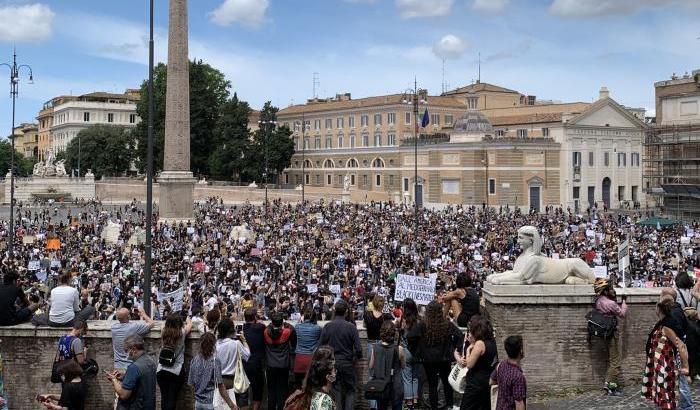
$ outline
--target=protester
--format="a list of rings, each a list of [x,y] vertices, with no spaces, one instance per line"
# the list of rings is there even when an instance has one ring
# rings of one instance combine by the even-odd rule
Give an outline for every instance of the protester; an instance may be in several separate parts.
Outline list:
[[[298,390],[294,395],[289,398],[285,404],[285,409],[296,410],[336,410],[335,403],[330,393],[333,384],[336,378],[336,372],[333,349],[329,346],[320,346],[314,353],[306,376],[304,381],[302,390]]]
[[[18,284],[18,276],[15,272],[5,271],[3,277],[3,283],[0,287],[0,326],[10,326],[27,322],[31,319],[32,315],[42,305],[39,303],[30,303],[22,288]],[[20,305],[19,309],[15,306],[18,301]]]
[[[146,410],[155,409],[156,403],[156,364],[145,351],[145,346],[143,337],[137,334],[131,334],[125,338],[123,345],[126,353],[130,362],[124,374],[116,370],[106,375],[111,382],[118,399],[117,410]]]
[[[694,308],[697,310],[700,305],[700,281],[696,281],[688,274],[680,273],[675,276],[675,279],[674,279],[678,295],[676,302],[680,304],[682,308]]]
[[[185,382],[185,372],[183,371],[185,347],[185,340],[192,328],[192,323],[189,316],[185,323],[179,314],[172,314],[167,317],[164,325],[161,331],[161,336],[162,344],[157,367],[157,380],[161,395],[161,410],[175,410],[177,403],[177,398]]]
[[[126,339],[131,335],[135,334],[141,336],[147,335],[156,323],[140,308],[137,312],[142,321],[130,321],[130,313],[128,309],[122,308],[117,311],[116,316],[118,323],[111,325],[111,335],[113,347],[114,361],[114,369],[119,370],[124,370],[131,364],[132,360],[128,355],[126,348]]]
[[[236,369],[239,361],[246,362],[250,356],[250,350],[243,333],[238,333],[232,320],[228,318],[224,318],[219,323],[217,329],[216,356],[221,364],[221,371],[224,384],[227,390],[234,389]],[[247,407],[248,403],[248,394],[247,393],[236,394],[235,401],[239,407]]]
[[[245,371],[250,383],[250,391],[252,394],[252,410],[260,410],[262,407],[262,402],[265,383],[264,365],[266,352],[264,333],[266,328],[264,324],[257,322],[257,309],[253,307],[247,307],[244,312],[245,322],[243,326],[243,334],[248,344],[250,351],[250,356],[244,364]]]
[[[288,378],[293,360],[292,357],[296,349],[297,339],[296,333],[294,327],[284,322],[282,314],[278,312],[271,313],[271,322],[265,330],[264,334],[266,350],[266,377],[268,385],[268,410],[282,410],[283,406],[288,394]]]
[[[498,385],[498,396],[495,410],[525,410],[527,395],[526,380],[522,371],[521,364],[524,357],[523,340],[521,336],[508,336],[504,342],[504,349],[508,357],[507,360],[500,362],[491,375],[490,385]]]
[[[295,326],[297,338],[293,370],[295,377],[295,383],[297,389],[302,387],[302,383],[309,368],[313,354],[320,344],[321,328],[317,323],[316,310],[310,305],[306,307],[303,316],[303,321]]]
[[[671,310],[669,314],[670,320],[666,323],[685,345],[689,326],[689,322],[685,312],[680,303],[677,302],[678,294],[676,290],[672,288],[663,288],[660,295],[661,299],[667,297],[673,300]],[[690,390],[688,377],[681,376],[678,381],[679,395],[680,400],[678,406],[680,410],[694,410],[694,407],[691,388]],[[677,368],[681,367],[680,349],[676,348],[675,355],[675,363]]]
[[[57,360],[61,361],[74,359],[79,365],[83,365],[86,360],[86,354],[87,350],[84,346],[82,337],[83,338],[88,330],[87,322],[77,320],[73,322],[72,329],[65,335],[59,339],[58,348],[58,355]]]
[[[377,407],[378,410],[401,410],[403,405],[403,382],[400,375],[405,363],[404,348],[395,344],[396,334],[396,329],[393,323],[389,321],[385,321],[382,325],[380,331],[380,343],[374,346],[370,353],[368,367],[368,371],[370,378],[380,378],[386,380],[390,380],[388,386],[391,391],[389,399],[378,400]]]
[[[438,380],[442,382],[447,409],[454,405],[453,390],[448,381],[448,377],[451,370],[451,363],[454,359],[453,354],[458,344],[462,345],[463,337],[462,332],[444,314],[442,305],[436,301],[432,301],[427,306],[424,318],[419,324],[419,356],[422,360],[428,383],[429,399],[431,410],[438,410]]]
[[[675,299],[668,295],[663,295],[657,305],[657,315],[659,319],[649,335],[646,345],[646,367],[642,387],[642,396],[653,402],[657,407],[663,409],[675,409],[678,404],[676,400],[676,377],[683,379],[689,375],[687,350],[682,340],[673,329],[678,326],[671,314],[675,304]],[[676,355],[680,356],[680,367],[676,361]]]
[[[218,388],[220,394],[231,410],[237,410],[237,406],[229,395],[223,380],[221,369],[221,363],[215,353],[216,337],[211,333],[204,333],[200,339],[199,352],[191,361],[188,379],[188,384],[193,387],[195,399],[195,410],[213,410],[214,390]]]
[[[70,360],[64,362],[59,366],[58,371],[62,379],[61,395],[49,394],[37,395],[37,399],[45,408],[53,410],[84,410],[87,393],[85,381],[81,378],[83,371],[81,367],[76,361]]]
[[[323,327],[321,335],[321,345],[328,345],[333,348],[334,352],[336,371],[336,379],[333,385],[333,392],[338,410],[351,410],[355,408],[355,393],[357,386],[356,376],[354,363],[362,358],[362,350],[358,331],[355,325],[345,320],[349,305],[343,299],[335,303],[334,318]]]
[[[403,310],[399,322],[400,344],[403,349],[403,353],[405,358],[405,365],[401,373],[402,378],[405,404],[408,410],[411,410],[418,405],[419,394],[420,390],[419,385],[419,377],[422,371],[421,363],[420,359],[416,356],[418,349],[418,342],[420,337],[418,324],[419,318],[419,314],[417,306],[414,300],[410,298],[405,298],[402,304]]]
[[[477,316],[473,316],[469,323],[469,331],[465,336],[468,343],[466,354],[462,357],[460,348],[454,351],[455,358],[463,366],[468,368],[465,388],[461,401],[460,410],[491,410],[489,380],[492,372],[498,360],[497,347],[489,321]]]
[[[71,276],[69,273],[64,273],[59,276],[59,285],[51,290],[49,303],[50,307],[48,314],[40,315],[34,317],[33,322],[37,325],[47,325],[55,327],[69,327],[73,325],[74,320],[80,320],[85,321],[93,318],[96,309],[92,306],[88,305],[81,309],[80,304],[80,296],[78,290],[70,284]]]
[[[596,295],[595,305],[595,309],[602,314],[615,317],[622,318],[626,316],[628,309],[626,302],[626,297],[622,295],[622,302],[619,306],[616,299],[616,293],[612,283],[605,279],[597,279],[594,285],[594,291]],[[622,395],[622,386],[620,377],[621,369],[621,363],[619,347],[619,333],[617,327],[612,337],[605,340],[609,362],[604,386],[604,390],[610,395]]]

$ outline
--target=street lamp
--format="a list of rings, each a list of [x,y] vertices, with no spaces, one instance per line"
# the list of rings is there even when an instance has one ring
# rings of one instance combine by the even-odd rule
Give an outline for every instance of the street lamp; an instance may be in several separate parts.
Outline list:
[[[265,165],[263,175],[265,187],[265,211],[267,215],[268,203],[268,188],[269,162],[269,133],[268,131],[271,127],[273,130],[277,123],[277,121],[271,120],[259,120],[258,123],[260,127],[264,134],[264,145]]]
[[[12,100],[12,117],[11,140],[11,156],[10,179],[10,231],[8,249],[9,258],[13,259],[14,227],[14,184],[15,168],[14,170],[15,136],[14,132],[15,126],[15,115],[16,99],[18,95],[18,90],[20,69],[25,68],[29,73],[29,80],[28,84],[33,84],[33,75],[31,67],[24,64],[18,65],[16,57],[16,48],[13,52],[13,60],[12,64],[4,63],[0,65],[7,66],[10,70],[10,92]]]
[[[153,203],[152,193],[153,165],[153,149],[154,115],[155,110],[154,103],[154,7],[154,0],[150,0],[149,64],[148,99],[148,123],[147,146],[147,164],[146,171],[147,175],[146,200],[146,227],[144,271],[144,290],[143,307],[146,314],[151,316],[151,285],[152,263],[152,225]]]
[[[302,137],[301,141],[302,149],[302,205],[305,201],[305,144],[306,146],[305,139],[305,131],[308,129],[306,124],[305,117],[305,113],[302,112],[302,121],[301,125],[302,131]],[[298,132],[298,127],[297,130]]]
[[[402,97],[402,103],[408,105],[412,105],[414,121],[414,203],[415,231],[417,236],[419,223],[417,193],[418,182],[417,161],[418,142],[419,112],[419,105],[427,104],[427,101],[423,97],[417,87],[417,80],[414,78],[414,88],[405,90]]]

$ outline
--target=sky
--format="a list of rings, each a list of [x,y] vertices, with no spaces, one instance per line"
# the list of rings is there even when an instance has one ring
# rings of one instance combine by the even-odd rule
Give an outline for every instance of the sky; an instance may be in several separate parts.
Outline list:
[[[654,110],[654,82],[670,78],[672,73],[684,74],[700,67],[700,0],[189,0],[190,57],[201,59],[224,72],[236,93],[254,108],[260,108],[267,100],[282,108],[315,96],[326,97],[350,91],[353,98],[403,92],[417,80],[419,88],[427,88],[431,95],[441,93],[444,84],[451,90],[477,80],[479,55],[481,62],[481,81],[511,88],[544,100],[589,102],[597,98],[600,86],[606,86],[615,100],[625,105]],[[17,47],[18,63],[30,65],[35,84],[27,84],[28,73],[21,70],[16,123],[34,121],[43,103],[58,95],[76,95],[97,91],[122,92],[128,88],[138,88],[148,74],[148,0],[0,0],[0,62],[11,62],[13,47]],[[155,0],[155,53],[157,62],[167,60],[168,0]],[[11,126],[11,100],[0,84],[0,123],[1,135],[9,135]],[[0,73],[9,76],[6,66]]]

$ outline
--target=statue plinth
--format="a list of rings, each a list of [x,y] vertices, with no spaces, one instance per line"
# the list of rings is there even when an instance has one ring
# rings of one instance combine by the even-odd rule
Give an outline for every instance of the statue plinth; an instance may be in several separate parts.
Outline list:
[[[348,191],[347,190],[343,190],[341,198],[341,202],[344,203],[350,203],[351,201],[351,193]]]
[[[162,171],[158,178],[159,188],[159,219],[163,222],[170,222],[193,221],[194,188],[196,181],[191,171]]]

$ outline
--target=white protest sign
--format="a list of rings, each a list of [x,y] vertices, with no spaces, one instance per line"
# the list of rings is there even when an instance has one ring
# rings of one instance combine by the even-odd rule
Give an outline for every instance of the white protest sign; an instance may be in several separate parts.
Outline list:
[[[396,281],[396,288],[394,298],[397,301],[402,301],[407,298],[411,298],[419,305],[426,305],[435,299],[436,277],[427,278],[416,276],[398,274]]]
[[[586,231],[586,236],[589,237],[594,238],[596,234],[594,230],[588,229]]]
[[[608,277],[607,268],[606,266],[595,266],[593,269],[595,278],[606,278]]]
[[[329,289],[332,293],[336,295],[340,295],[341,293],[341,286],[337,284],[333,285],[330,285]]]
[[[626,240],[618,246],[618,257],[619,269],[622,274],[622,287],[625,287],[625,275],[627,267],[629,267],[629,242],[630,241]]]
[[[40,261],[38,260],[32,260],[28,262],[28,270],[33,271],[38,271],[40,268]]]
[[[173,300],[172,307],[175,312],[182,310],[183,301],[184,293],[184,288],[180,288],[172,292],[167,293],[163,293],[159,291],[157,294],[157,300],[160,302],[167,299],[168,301],[172,296]]]
[[[316,294],[318,291],[318,285],[316,284],[307,284],[307,291],[312,294]]]
[[[265,247],[264,242],[264,240],[258,240],[256,243],[256,248],[261,249],[263,249]]]
[[[686,236],[682,236],[681,239],[680,243],[683,244],[689,244],[690,242],[690,237]]]

